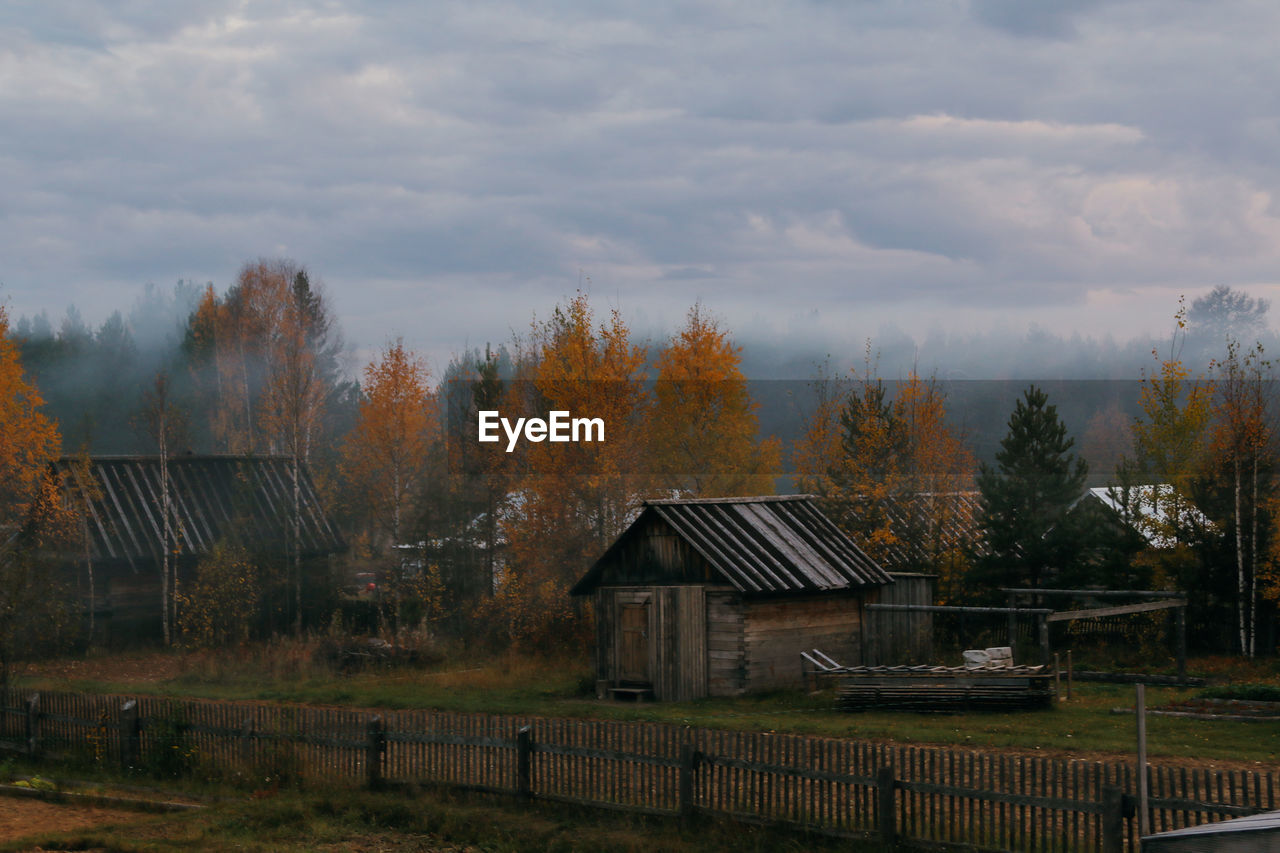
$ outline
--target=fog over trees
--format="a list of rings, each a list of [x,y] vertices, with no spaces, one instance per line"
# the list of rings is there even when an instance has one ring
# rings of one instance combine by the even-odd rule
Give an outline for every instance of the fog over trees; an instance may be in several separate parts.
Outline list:
[[[996,581],[1039,584],[1055,577],[1093,584],[1148,582],[1198,593],[1202,624],[1231,627],[1217,642],[1251,654],[1258,649],[1280,588],[1271,367],[1265,356],[1275,342],[1266,301],[1222,286],[1189,304],[1161,306],[1169,331],[1163,338],[1116,341],[1035,328],[1024,333],[935,331],[918,340],[889,328],[869,340],[809,341],[802,347],[740,338],[717,317],[714,305],[693,304],[682,327],[640,334],[617,311],[603,313],[585,292],[532,312],[529,333],[460,352],[438,372],[397,338],[385,341],[371,365],[354,364],[319,275],[292,261],[265,259],[247,263],[226,291],[187,282],[146,289],[94,327],[71,305],[55,320],[45,313],[18,319],[6,338],[59,434],[63,454],[245,454],[291,459],[296,483],[305,465],[352,547],[344,566],[378,578],[383,590],[372,625],[399,638],[410,628],[438,633],[479,632],[506,644],[553,644],[577,636],[585,623],[566,591],[648,498],[809,491],[871,553],[887,557],[905,539],[918,539],[946,600],[973,600]],[[248,635],[257,624],[300,631],[330,617],[336,600],[315,592],[333,583],[302,563],[296,542],[272,571],[245,553],[221,550],[181,597],[165,567],[165,638]],[[1000,555],[1027,553],[1027,529],[986,530],[986,552],[943,540],[939,532],[959,520],[954,505],[929,499],[926,515],[904,527],[899,508],[924,496],[982,492],[990,523],[1026,514],[1014,506],[1044,486],[1022,482],[1021,451],[1042,445],[1072,461],[1047,510],[1033,515],[1059,532],[1052,554],[1040,554],[1019,573]],[[1176,550],[1144,556],[1133,538],[1092,540],[1076,532],[1096,526],[1063,515],[1086,486],[1170,485],[1158,500],[1199,507],[1215,527],[1175,532]],[[600,445],[477,444],[477,413],[484,408],[537,418],[554,409],[605,419],[610,439]],[[226,588],[241,573],[232,608],[241,620],[229,634],[191,627],[214,612],[190,598],[191,590]],[[1041,436],[1017,433],[1029,413],[1046,412]],[[1070,550],[1070,571],[1053,565]]]

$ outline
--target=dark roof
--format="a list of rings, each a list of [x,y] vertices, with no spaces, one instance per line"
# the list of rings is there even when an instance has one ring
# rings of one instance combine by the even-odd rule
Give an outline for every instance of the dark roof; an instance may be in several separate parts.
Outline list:
[[[181,456],[170,458],[168,465],[175,540],[171,546],[179,558],[206,554],[217,541],[234,533],[246,547],[286,553],[292,534],[293,484],[291,458],[271,456]],[[156,456],[105,457],[89,457],[87,475],[76,458],[63,458],[56,464],[69,488],[82,496],[92,494],[88,522],[92,559],[134,561],[159,559],[163,537],[160,458]],[[325,515],[305,465],[300,470],[299,501],[301,509],[300,544],[303,556],[332,553],[346,546]]]
[[[644,510],[629,530],[641,524],[647,514],[657,515],[684,539],[722,578],[744,594],[839,591],[892,582],[890,577],[820,511],[811,495],[736,498],[659,500],[645,502]],[[618,544],[627,536],[626,531],[573,588],[573,594],[583,594],[594,588]]]
[[[923,492],[888,497],[878,503],[895,541],[877,544],[875,550],[881,563],[890,571],[903,571],[931,566],[940,552],[970,550],[982,555],[986,550],[980,525],[981,513],[981,499],[978,491],[954,491],[950,492]],[[856,503],[849,510],[854,517],[860,513]],[[854,534],[855,541],[860,541],[858,535]]]

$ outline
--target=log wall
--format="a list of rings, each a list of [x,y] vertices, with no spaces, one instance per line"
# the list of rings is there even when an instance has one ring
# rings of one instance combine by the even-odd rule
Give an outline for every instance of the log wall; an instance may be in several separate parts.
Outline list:
[[[841,663],[861,660],[862,600],[854,594],[746,601],[743,607],[743,641],[745,657],[744,691],[752,691],[803,686],[802,652],[817,648]]]

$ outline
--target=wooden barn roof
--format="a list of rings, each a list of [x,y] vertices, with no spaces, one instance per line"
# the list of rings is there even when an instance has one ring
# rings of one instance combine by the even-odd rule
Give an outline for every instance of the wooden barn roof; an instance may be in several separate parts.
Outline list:
[[[285,553],[292,533],[291,517],[293,504],[291,461],[288,457],[180,456],[168,460],[175,538],[172,548],[180,558],[206,554],[219,539],[235,533],[246,546]],[[75,458],[63,458],[56,464],[69,488],[83,496],[92,495],[88,515],[91,555],[94,560],[140,561],[158,559],[162,548],[161,473],[159,456],[102,457],[89,457],[87,473]],[[345,545],[321,506],[305,465],[300,480],[301,525],[300,540],[304,556],[342,551]]]
[[[730,584],[744,594],[770,594],[845,590],[893,582],[889,576],[819,510],[811,495],[738,498],[656,500],[647,502],[632,528],[640,524],[646,514],[655,514],[668,524]],[[574,587],[573,594],[588,593],[597,585],[617,542]]]

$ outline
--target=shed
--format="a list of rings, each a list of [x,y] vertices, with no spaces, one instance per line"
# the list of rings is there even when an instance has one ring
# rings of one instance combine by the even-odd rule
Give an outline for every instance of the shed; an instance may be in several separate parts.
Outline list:
[[[126,636],[159,632],[160,563],[164,548],[161,461],[159,456],[94,456],[85,460],[66,457],[55,464],[75,504],[85,506],[82,543],[65,559],[67,573],[74,577],[86,604],[104,617],[113,633]],[[288,555],[293,538],[293,464],[291,458],[278,456],[184,455],[167,459],[172,539],[168,544],[181,580],[192,573],[197,562],[221,540],[233,538],[250,550],[267,557]],[[299,468],[298,497],[299,510],[298,547],[302,559],[333,554],[346,548],[341,537],[329,521],[304,464]],[[94,580],[91,594],[87,580],[91,569]]]
[[[817,647],[844,664],[862,661],[863,604],[892,579],[817,509],[812,495],[711,499],[656,500],[647,502],[639,515],[571,590],[573,595],[592,595],[596,618],[596,671],[598,695],[651,695],[658,700],[685,700],[802,685],[801,651]]]

